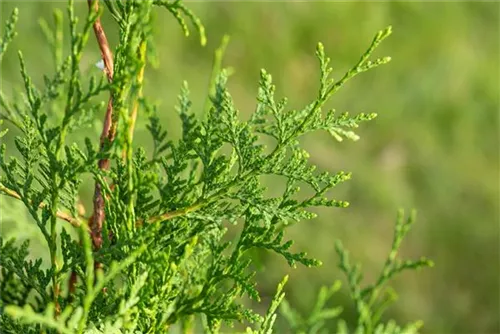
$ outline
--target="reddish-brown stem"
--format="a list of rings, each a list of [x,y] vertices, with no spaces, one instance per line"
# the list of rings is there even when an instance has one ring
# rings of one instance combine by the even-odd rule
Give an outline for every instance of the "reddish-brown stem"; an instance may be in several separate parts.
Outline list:
[[[102,230],[105,218],[104,209],[104,199],[102,191],[102,186],[96,181],[94,195],[93,206],[93,214],[89,222],[94,250],[99,249],[102,245]],[[108,80],[111,84],[113,77],[113,57],[106,36],[102,27],[100,18],[97,18],[93,25],[94,32],[99,46],[104,64],[104,69]],[[115,138],[116,130],[116,125],[113,119],[113,105],[112,94],[110,94],[100,140],[100,150],[104,150],[105,144],[113,142]],[[102,158],[98,163],[98,167],[103,170],[107,170],[110,166],[110,162],[108,158]],[[89,10],[99,11],[99,5],[98,0],[88,0]]]
[[[98,42],[101,53],[102,58],[104,62],[104,70],[107,76],[109,82],[111,82],[113,78],[113,58],[111,50],[105,34],[101,24],[100,17],[98,17],[94,23],[93,27],[95,35]],[[88,0],[89,11],[91,10],[93,5],[95,11],[98,12],[99,8],[98,0]]]
[[[103,241],[102,236],[102,231],[105,218],[104,208],[105,204],[101,184],[96,180],[93,203],[93,213],[88,222],[94,251],[100,249]],[[93,29],[100,49],[102,59],[104,63],[104,70],[106,74],[108,82],[111,83],[113,79],[113,56],[105,33],[102,27],[100,17],[97,17],[93,25]],[[116,132],[116,125],[113,118],[113,105],[112,92],[110,91],[102,132],[100,138],[100,152],[104,150],[107,143],[111,143],[114,141]],[[70,277],[69,288],[70,297],[74,293],[77,275],[73,270]],[[108,170],[110,166],[110,162],[108,158],[101,158],[98,163],[98,167],[103,170]],[[88,0],[89,11],[93,10],[99,12],[99,5],[98,0]],[[96,261],[94,265],[96,269],[102,267],[102,264]]]

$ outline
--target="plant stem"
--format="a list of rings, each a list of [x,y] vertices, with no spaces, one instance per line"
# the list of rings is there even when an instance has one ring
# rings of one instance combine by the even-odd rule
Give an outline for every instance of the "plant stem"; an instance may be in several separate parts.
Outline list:
[[[138,48],[138,55],[141,66],[137,75],[136,82],[137,94],[135,97],[131,113],[127,119],[127,125],[126,144],[123,151],[123,159],[127,167],[128,180],[127,184],[128,198],[127,209],[128,213],[127,218],[127,224],[130,229],[133,229],[135,224],[134,195],[134,181],[133,156],[133,137],[139,105],[139,101],[142,97],[142,92],[144,73],[146,62],[146,51],[147,41],[144,35]]]
[[[66,213],[61,211],[57,211],[56,216],[60,219],[69,222],[72,226],[77,227],[81,226],[81,221],[80,221],[82,217],[74,217]],[[15,191],[8,188],[1,184],[0,185],[0,192],[2,192],[6,195],[12,198],[19,199],[17,200],[22,200],[21,196],[16,192]],[[40,209],[46,207],[47,204],[42,202],[39,206]]]
[[[102,229],[104,221],[104,199],[101,185],[96,181],[94,194],[93,209],[93,217],[90,222],[91,235],[94,249],[99,249],[102,245]],[[113,57],[104,31],[102,27],[100,18],[98,17],[93,25],[94,32],[100,49],[105,68],[104,69],[109,83],[111,83],[113,78]],[[100,139],[100,151],[104,150],[106,142],[113,143],[116,133],[116,125],[113,121],[113,105],[112,92],[110,92],[104,123]],[[99,169],[106,170],[110,168],[110,160],[107,158],[101,158],[98,163]],[[94,10],[97,12],[99,8],[98,0],[88,0],[89,10]]]
[[[139,101],[143,95],[142,91],[143,85],[144,73],[146,62],[146,50],[147,42],[144,37],[139,46],[138,51],[139,58],[141,62],[141,67],[139,72],[137,76],[137,80],[138,92],[137,97],[134,102],[133,108],[130,116],[129,137],[131,142],[133,139],[133,135],[136,122],[139,105]]]

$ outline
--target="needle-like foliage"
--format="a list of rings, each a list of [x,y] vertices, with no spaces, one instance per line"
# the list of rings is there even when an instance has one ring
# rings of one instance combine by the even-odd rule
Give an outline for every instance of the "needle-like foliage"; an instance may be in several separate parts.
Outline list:
[[[243,121],[227,87],[228,73],[220,65],[227,38],[216,52],[213,77],[204,111],[193,110],[187,82],[181,88],[176,111],[182,123],[182,136],[174,141],[161,123],[158,108],[141,93],[148,49],[154,47],[151,25],[151,13],[158,10],[173,16],[187,36],[192,25],[198,32],[202,46],[207,40],[199,18],[180,1],[146,0],[88,1],[89,11],[78,20],[71,0],[65,19],[60,11],[55,12],[55,30],[41,19],[40,25],[53,51],[55,73],[44,76],[44,86],[35,86],[30,75],[34,65],[26,62],[19,50],[20,73],[24,87],[21,104],[0,94],[1,118],[21,132],[15,139],[15,148],[2,145],[0,151],[0,192],[22,202],[42,234],[51,263],[43,268],[41,260],[29,260],[30,244],[0,239],[1,295],[0,326],[5,333],[164,333],[174,328],[217,333],[226,325],[241,321],[248,326],[247,333],[272,333],[287,278],[280,284],[266,315],[258,315],[243,302],[246,297],[259,301],[251,249],[266,250],[281,257],[290,265],[318,266],[322,262],[292,248],[293,241],[286,238],[286,226],[316,217],[311,209],[318,206],[344,208],[349,203],[331,197],[329,191],[350,178],[350,173],[318,171],[298,141],[304,134],[325,130],[337,140],[360,138],[355,130],[360,123],[373,119],[375,114],[350,115],[325,109],[325,104],[341,87],[358,74],[389,62],[390,58],[370,59],[374,50],[392,32],[390,27],[377,33],[365,53],[340,79],[334,79],[323,45],[319,43],[315,52],[319,62],[319,83],[317,95],[304,108],[293,110],[287,107],[287,99],[276,97],[271,74],[261,70],[255,110],[249,119]],[[385,331],[370,310],[386,280],[404,269],[423,266],[427,262],[395,262],[395,254],[391,254],[380,280],[365,289],[360,290],[358,272],[351,267],[339,245],[342,269],[348,274],[352,295],[367,333]],[[94,33],[103,58],[100,65],[105,75],[84,77],[79,66],[86,45],[93,40]],[[72,133],[89,125],[97,111],[107,108],[101,138],[85,138],[84,144],[73,138]],[[153,148],[132,148],[136,117],[148,118]],[[306,323],[312,326],[338,314],[338,309],[323,310],[324,304],[334,290],[322,290],[317,307]],[[77,193],[83,179],[90,174],[95,181],[95,192],[92,210],[83,210]],[[2,56],[13,37],[18,14],[16,9],[7,21],[0,44]],[[285,180],[281,195],[270,197],[262,180],[263,175]],[[112,51],[108,45],[104,28],[119,30],[119,43]],[[99,19],[104,9],[117,21],[115,27],[103,27]],[[395,253],[409,224],[399,224],[393,249]],[[69,25],[69,48],[63,48],[63,24]],[[102,101],[102,92],[109,92],[109,101]]]
[[[397,255],[400,249],[401,243],[415,220],[415,212],[413,211],[405,222],[403,210],[399,210],[392,245],[384,266],[375,282],[365,287],[361,287],[362,275],[360,264],[352,265],[349,258],[349,252],[344,249],[340,241],[336,241],[336,250],[340,259],[338,267],[346,276],[349,289],[357,314],[356,323],[350,324],[353,330],[349,331],[347,323],[339,316],[342,312],[342,307],[327,307],[335,292],[340,289],[341,282],[337,281],[330,287],[323,286],[318,294],[315,306],[306,317],[301,315],[284,300],[281,305],[281,311],[293,332],[304,334],[328,333],[326,322],[333,319],[337,319],[337,333],[383,333],[388,334],[417,333],[423,324],[420,320],[401,327],[392,320],[385,322],[382,316],[386,310],[397,298],[396,294],[387,284],[394,276],[408,269],[417,269],[433,266],[433,262],[425,258],[402,261],[397,259]]]

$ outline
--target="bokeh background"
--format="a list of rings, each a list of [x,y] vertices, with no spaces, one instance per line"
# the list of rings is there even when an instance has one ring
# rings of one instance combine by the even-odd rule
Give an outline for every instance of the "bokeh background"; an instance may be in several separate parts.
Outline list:
[[[423,319],[425,333],[499,333],[499,266],[499,155],[500,7],[498,2],[358,2],[189,2],[189,7],[200,17],[206,28],[209,43],[202,48],[193,29],[190,38],[185,38],[170,14],[160,8],[156,12],[155,35],[159,67],[146,70],[145,93],[153,101],[161,101],[161,117],[173,136],[179,135],[179,124],[173,107],[183,79],[189,82],[195,108],[202,109],[205,101],[213,54],[226,32],[231,39],[222,65],[234,68],[229,87],[243,118],[254,110],[259,70],[264,67],[272,74],[277,87],[277,95],[289,97],[291,107],[301,107],[316,97],[318,83],[318,67],[314,52],[317,41],[323,42],[337,78],[356,62],[377,31],[391,24],[395,33],[376,51],[376,56],[392,56],[393,62],[357,77],[334,96],[328,106],[343,112],[378,112],[379,118],[359,128],[360,141],[338,143],[326,134],[304,137],[303,144],[311,153],[312,161],[325,171],[353,171],[353,180],[336,187],[331,196],[351,202],[350,208],[318,210],[319,218],[290,227],[288,236],[296,240],[295,248],[323,261],[323,267],[290,269],[284,260],[273,255],[262,255],[265,267],[258,277],[258,287],[264,297],[273,295],[277,284],[284,274],[292,274],[286,290],[290,303],[306,314],[320,286],[343,277],[337,268],[338,259],[334,251],[334,241],[341,238],[355,260],[362,262],[367,282],[377,276],[390,247],[397,208],[418,209],[418,220],[403,246],[401,257],[415,258],[424,255],[435,261],[435,268],[402,274],[393,284],[401,299],[390,308],[387,317],[403,322]],[[53,72],[52,56],[38,25],[38,18],[43,17],[52,25],[52,8],[65,8],[65,2],[1,1],[2,23],[15,5],[20,8],[18,35],[4,58],[1,69],[2,89],[8,95],[21,86],[16,49],[24,52],[29,71],[37,82],[42,82],[42,74]],[[35,225],[25,218],[20,204],[0,196],[2,234],[25,238],[38,239]],[[81,65],[83,73],[97,73],[94,65],[100,57],[92,35]],[[116,27],[105,14],[103,23],[113,46],[116,41]],[[347,318],[354,312],[345,292],[331,303],[345,305]],[[140,123],[136,135],[139,144],[149,145],[144,123]],[[94,127],[85,132],[85,136],[99,136],[100,116]],[[82,197],[90,199],[91,182],[82,187]],[[77,2],[77,13],[86,14],[86,3]],[[34,244],[34,257],[44,250]],[[15,131],[3,139],[10,144]]]

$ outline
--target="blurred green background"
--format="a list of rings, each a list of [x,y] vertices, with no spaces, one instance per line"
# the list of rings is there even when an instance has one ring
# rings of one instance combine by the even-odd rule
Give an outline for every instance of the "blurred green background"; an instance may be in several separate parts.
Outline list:
[[[402,2],[341,3],[337,2],[190,2],[189,7],[200,17],[206,28],[209,43],[202,48],[194,30],[189,38],[185,38],[170,14],[160,8],[156,12],[155,35],[159,68],[146,68],[145,93],[152,101],[161,101],[161,118],[174,136],[179,134],[179,124],[173,107],[183,79],[189,82],[195,108],[202,109],[206,96],[213,52],[226,32],[231,38],[223,64],[235,69],[228,86],[244,118],[254,110],[260,67],[272,72],[278,96],[289,96],[290,107],[301,107],[316,97],[318,83],[318,66],[314,54],[316,43],[322,41],[331,60],[336,79],[356,62],[378,30],[392,24],[394,33],[376,52],[377,56],[392,56],[393,62],[357,77],[334,96],[328,106],[341,111],[378,113],[379,117],[359,129],[360,141],[339,143],[323,133],[304,138],[303,144],[311,153],[312,161],[325,171],[353,171],[353,179],[337,187],[331,196],[351,202],[350,208],[318,210],[319,218],[292,226],[287,235],[296,240],[295,248],[323,261],[323,267],[290,269],[284,260],[273,255],[263,257],[266,267],[259,277],[258,287],[264,297],[273,295],[276,285],[284,274],[292,274],[286,290],[291,304],[304,312],[310,308],[319,287],[342,277],[336,266],[338,259],[334,251],[334,239],[341,238],[355,260],[362,262],[367,282],[377,276],[389,249],[396,212],[399,207],[418,209],[417,222],[403,246],[401,256],[414,258],[424,255],[435,261],[435,268],[403,274],[393,283],[401,298],[386,315],[402,322],[423,319],[425,333],[500,333],[499,250],[499,59],[499,3],[447,2],[436,3]],[[37,82],[42,82],[42,74],[53,72],[52,57],[37,23],[40,16],[52,23],[52,9],[57,6],[65,12],[65,2],[17,2],[1,1],[2,22],[15,5],[20,8],[18,35],[5,56],[1,68],[2,89],[8,96],[21,85],[16,51],[23,50],[29,71]],[[2,233],[34,239],[37,230],[23,220],[19,204],[1,197]],[[99,59],[99,53],[92,35],[81,63],[83,73],[99,73],[94,65]],[[116,45],[116,27],[106,14],[103,23],[112,45]],[[135,133],[139,143],[149,144],[143,121]],[[348,316],[353,310],[345,294],[338,296],[336,302],[344,304]],[[99,121],[84,135],[99,137]],[[82,189],[82,196],[90,198],[92,185],[89,181]],[[77,14],[86,15],[86,3],[77,2]],[[11,144],[14,130],[4,140]]]

